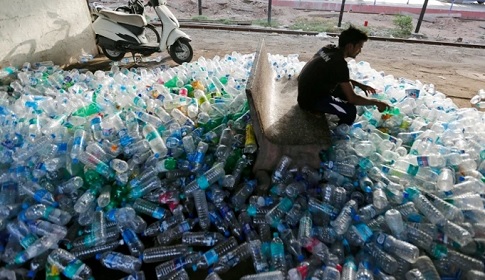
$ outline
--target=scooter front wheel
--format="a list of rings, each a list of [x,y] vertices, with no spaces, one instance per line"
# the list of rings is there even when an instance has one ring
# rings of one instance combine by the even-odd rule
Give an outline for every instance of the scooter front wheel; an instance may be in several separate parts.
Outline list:
[[[116,50],[106,49],[105,47],[101,47],[102,51],[106,57],[113,61],[119,61],[125,56],[125,52],[123,52]]]
[[[189,62],[192,60],[193,56],[193,50],[190,44],[188,39],[184,38],[179,38],[170,46],[169,51],[170,57],[178,64],[182,64],[185,62]]]

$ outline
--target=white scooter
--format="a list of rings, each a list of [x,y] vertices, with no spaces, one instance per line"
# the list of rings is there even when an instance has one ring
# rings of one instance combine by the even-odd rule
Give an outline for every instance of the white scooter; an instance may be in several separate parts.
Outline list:
[[[159,43],[153,42],[148,42],[145,32],[147,25],[147,21],[143,15],[133,14],[129,14],[103,9],[98,12],[98,17],[92,24],[94,31],[96,35],[97,43],[101,48],[106,57],[114,61],[118,61],[122,59],[127,52],[131,52],[135,61],[139,61],[135,58],[136,53],[144,56],[148,56],[156,52],[160,52],[168,50],[170,56],[176,63],[180,64],[191,61],[193,57],[193,49],[189,43],[191,40],[189,36],[179,29],[180,26],[178,21],[166,5],[166,0],[150,0],[149,5],[154,7],[155,11],[161,22],[161,38]]]

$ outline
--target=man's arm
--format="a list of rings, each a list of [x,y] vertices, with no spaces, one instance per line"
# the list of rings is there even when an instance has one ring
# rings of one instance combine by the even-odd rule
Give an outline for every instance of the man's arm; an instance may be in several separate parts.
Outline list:
[[[368,105],[373,105],[377,106],[378,110],[381,112],[385,110],[389,107],[389,105],[385,103],[375,99],[370,99],[356,94],[353,89],[351,82],[344,82],[339,84],[348,102],[355,105],[367,106]]]

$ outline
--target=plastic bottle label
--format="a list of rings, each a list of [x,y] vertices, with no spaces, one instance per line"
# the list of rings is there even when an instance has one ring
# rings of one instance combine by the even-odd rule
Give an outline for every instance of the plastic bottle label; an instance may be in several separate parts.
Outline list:
[[[37,237],[32,234],[30,234],[26,236],[21,240],[20,241],[20,245],[24,248],[26,249],[27,248],[34,243],[37,239]]]
[[[64,270],[63,273],[67,278],[72,279],[76,276],[76,274],[84,264],[79,260],[74,260],[68,264]]]
[[[422,167],[429,166],[428,157],[424,156],[417,156],[416,159],[419,166],[424,166]]]
[[[152,131],[150,132],[145,136],[146,140],[150,142],[151,141],[157,137],[156,131]]]
[[[199,163],[201,163],[203,160],[205,154],[201,152],[196,152],[196,153],[194,157],[194,162]]]
[[[209,266],[215,263],[218,259],[218,255],[214,249],[212,249],[210,250],[204,254],[204,257],[206,261]]]
[[[47,206],[43,215],[44,218],[47,219],[48,219],[48,216],[49,218],[51,212],[55,210],[55,208],[53,207]]]
[[[34,193],[34,197],[33,197],[35,201],[40,202],[42,201],[45,196],[49,193],[46,189],[41,189],[39,190],[38,190]]]
[[[186,221],[180,224],[180,228],[182,232],[186,232],[190,230],[191,230],[190,224]]]
[[[196,179],[198,185],[200,189],[204,190],[208,188],[210,185],[209,181],[207,180],[206,176],[201,176]]]
[[[116,254],[110,253],[103,258],[103,264],[107,267],[113,269],[115,269],[118,263],[123,263],[122,259]]]
[[[82,140],[82,137],[75,137],[73,141],[73,146],[78,145],[80,145]]]

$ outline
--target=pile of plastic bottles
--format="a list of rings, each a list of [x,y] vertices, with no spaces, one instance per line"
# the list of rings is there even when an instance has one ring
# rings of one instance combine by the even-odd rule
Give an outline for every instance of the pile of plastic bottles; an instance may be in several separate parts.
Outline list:
[[[110,71],[64,71],[51,63],[25,64],[22,69],[4,68],[0,79],[15,76],[0,92],[0,169],[0,277],[40,277],[45,274],[46,279],[59,279],[60,274],[70,279],[114,278],[106,270],[119,272],[124,279],[235,279],[231,272],[249,262],[250,268],[241,279],[484,279],[485,213],[482,196],[485,192],[485,128],[476,125],[484,122],[484,114],[472,108],[459,109],[432,85],[401,79],[376,71],[366,62],[349,61],[352,78],[381,89],[375,96],[392,104],[393,108],[380,114],[375,108],[359,107],[357,121],[351,126],[331,124],[333,147],[321,153],[322,163],[319,171],[308,167],[294,168],[290,157],[283,156],[266,181],[257,181],[251,171],[257,150],[244,91],[254,55],[233,54],[208,60],[203,59],[171,69],[121,68],[113,66]],[[269,55],[278,80],[293,79],[304,64],[295,56]]]

